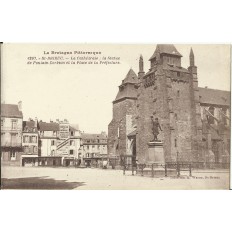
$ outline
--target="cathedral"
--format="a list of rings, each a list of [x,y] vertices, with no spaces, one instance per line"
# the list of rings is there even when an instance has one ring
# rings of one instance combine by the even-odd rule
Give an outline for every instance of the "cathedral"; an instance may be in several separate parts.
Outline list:
[[[157,45],[155,50],[150,59],[150,68],[146,73],[144,70],[144,62],[141,54],[139,61],[139,69],[138,76],[131,68],[119,87],[119,91],[113,103],[113,117],[108,126],[108,157],[115,157],[119,159],[123,157],[129,162],[134,162],[145,163],[150,162],[149,157],[149,144],[154,138],[152,126],[153,118],[159,121],[160,127],[158,138],[162,143],[165,162],[205,162],[228,163],[230,159],[230,92],[226,91],[211,89],[206,87],[201,89],[198,85],[197,67],[195,63],[194,53],[192,49],[190,51],[188,68],[182,67],[181,62],[182,55],[178,51],[175,46],[166,44],[167,45]]]

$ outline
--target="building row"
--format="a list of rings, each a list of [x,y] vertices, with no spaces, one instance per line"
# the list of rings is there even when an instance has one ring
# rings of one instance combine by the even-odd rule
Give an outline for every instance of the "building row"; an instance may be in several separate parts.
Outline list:
[[[107,158],[107,134],[103,132],[99,134],[89,134],[81,132],[78,125],[69,123],[68,120],[59,120],[47,122],[40,121],[36,118],[25,121],[23,119],[22,106],[22,102],[19,102],[18,105],[12,104],[1,104],[1,160],[2,164],[29,166],[35,165],[36,166],[67,166],[80,165],[87,166],[98,165],[102,160]]]

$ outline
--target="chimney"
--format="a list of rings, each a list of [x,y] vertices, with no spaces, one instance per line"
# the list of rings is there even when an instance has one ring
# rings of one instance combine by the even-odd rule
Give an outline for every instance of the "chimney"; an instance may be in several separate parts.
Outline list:
[[[107,136],[105,131],[103,131],[102,130],[101,135],[106,136]]]
[[[38,121],[37,117],[35,117],[35,121],[33,122],[35,122],[34,127],[36,127],[37,129]]]
[[[18,107],[19,111],[22,111],[22,101],[19,101],[18,103]]]

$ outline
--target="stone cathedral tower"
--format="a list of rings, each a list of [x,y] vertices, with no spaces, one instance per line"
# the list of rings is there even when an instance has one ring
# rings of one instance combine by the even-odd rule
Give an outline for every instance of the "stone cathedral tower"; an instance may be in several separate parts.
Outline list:
[[[163,131],[161,133],[159,137],[163,143],[165,161],[174,161],[178,160],[189,161],[193,160],[195,156],[201,156],[200,146],[201,148],[202,133],[201,131],[202,127],[200,117],[200,111],[197,76],[197,69],[194,63],[194,56],[192,50],[190,56],[190,66],[188,70],[181,66],[181,59],[182,55],[178,52],[174,45],[157,45],[156,49],[150,60],[150,70],[142,77],[138,91],[137,118],[137,157],[140,162],[147,162],[148,152],[148,142],[152,140],[151,117],[152,116],[159,119]]]

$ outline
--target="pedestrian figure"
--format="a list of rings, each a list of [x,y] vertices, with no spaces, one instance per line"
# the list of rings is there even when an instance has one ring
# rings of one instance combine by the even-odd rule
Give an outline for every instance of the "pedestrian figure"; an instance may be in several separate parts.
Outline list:
[[[107,160],[104,160],[103,163],[103,169],[107,169],[107,162],[108,164]]]

